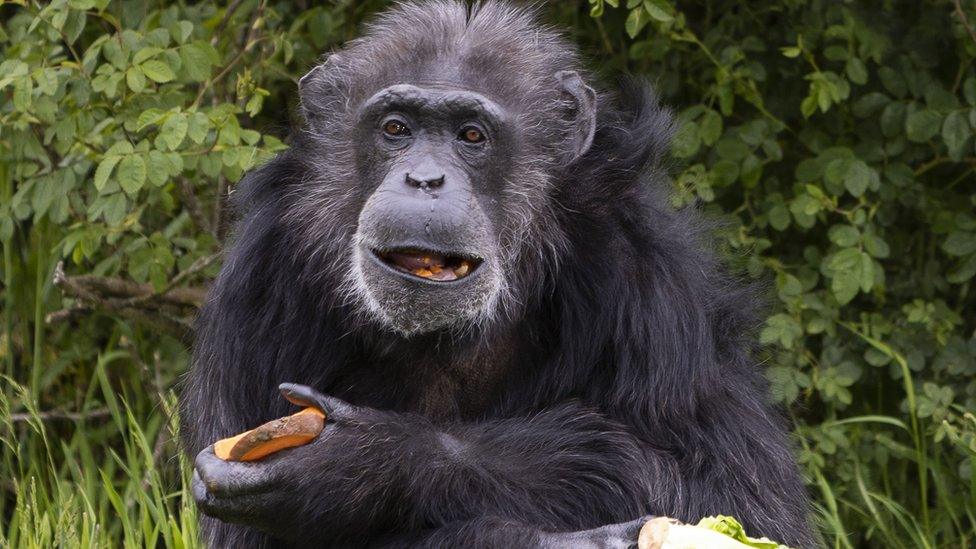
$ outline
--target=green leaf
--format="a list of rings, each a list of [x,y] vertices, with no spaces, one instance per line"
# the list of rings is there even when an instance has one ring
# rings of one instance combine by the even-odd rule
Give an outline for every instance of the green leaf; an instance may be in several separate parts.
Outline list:
[[[644,8],[650,17],[658,21],[667,23],[674,19],[671,13],[672,7],[664,0],[644,0],[643,5]]]
[[[638,7],[631,10],[625,22],[625,30],[630,38],[634,39],[646,25],[650,21],[647,12],[642,7]]]
[[[737,161],[745,158],[751,152],[749,146],[744,143],[738,138],[729,135],[716,144],[715,151],[722,159]]]
[[[790,218],[789,211],[783,204],[778,204],[769,210],[768,215],[771,226],[778,231],[783,231],[790,225]]]
[[[162,48],[156,47],[147,47],[141,49],[134,54],[132,61],[132,65],[138,65],[151,58],[159,54],[163,51]]]
[[[134,148],[133,148],[132,144],[125,140],[117,141],[105,152],[106,156],[123,156],[133,152]]]
[[[61,182],[58,176],[67,173],[71,173],[64,170],[59,171],[45,176],[38,179],[33,187],[33,192],[31,202],[31,206],[34,212],[35,219],[41,218],[47,211],[49,207],[57,196],[64,193],[68,190]]]
[[[968,256],[959,266],[949,271],[946,278],[950,283],[957,284],[962,284],[976,276],[976,254]]]
[[[122,222],[127,212],[127,201],[125,196],[121,191],[107,196],[98,198],[101,202],[100,206],[97,210],[108,225],[113,226],[117,225]]]
[[[674,155],[678,158],[689,158],[698,152],[701,144],[701,139],[698,125],[690,121],[686,121],[680,125],[673,139],[672,148]]]
[[[188,127],[187,134],[194,143],[198,144],[202,144],[206,138],[211,127],[211,122],[207,116],[199,112],[195,112],[188,115]]]
[[[120,156],[110,155],[109,156],[105,156],[96,169],[94,177],[94,185],[96,190],[100,191],[104,188],[106,183],[111,175],[112,171],[122,158]]]
[[[171,168],[168,157],[163,153],[157,150],[149,151],[148,158],[148,178],[150,182],[157,186],[163,186],[169,179]]]
[[[184,140],[188,131],[189,123],[186,116],[181,113],[172,113],[161,126],[158,138],[170,150],[176,150]]]
[[[964,82],[963,86],[963,90],[964,96],[968,104],[972,106],[976,106],[976,78],[972,77],[968,77]]]
[[[739,163],[729,160],[720,160],[713,165],[710,172],[716,184],[720,186],[727,186],[733,184],[739,175]]]
[[[590,0],[590,4],[592,4],[590,11],[590,17],[594,18],[598,18],[602,17],[605,9],[604,2],[603,0]]]
[[[140,65],[146,76],[155,82],[160,83],[168,82],[174,79],[175,75],[169,65],[160,60],[152,59]]]
[[[149,108],[138,115],[136,126],[137,131],[140,131],[151,125],[158,123],[165,113],[161,110],[156,108]]]
[[[843,305],[851,301],[865,285],[865,279],[869,278],[873,282],[873,271],[871,267],[872,263],[870,257],[858,248],[845,248],[832,256],[829,262],[828,267],[831,273],[831,289],[838,302]],[[870,289],[870,283],[866,286]]]
[[[788,47],[781,47],[780,50],[783,55],[788,58],[796,58],[801,54],[802,50],[800,48],[793,46]]]
[[[194,81],[201,82],[205,81],[210,77],[213,65],[220,60],[216,51],[209,43],[202,41],[196,41],[180,47],[179,52],[183,68],[189,78]]]
[[[863,240],[864,246],[867,252],[872,256],[879,259],[883,259],[888,257],[890,253],[889,245],[881,237],[869,233],[864,235]]]
[[[28,76],[24,76],[15,80],[13,95],[13,104],[15,109],[21,112],[29,112],[32,102],[32,88],[33,90],[32,79]]]
[[[904,97],[908,90],[903,76],[891,67],[885,66],[878,69],[878,74],[885,89],[894,96],[898,98]]]
[[[118,40],[113,38],[106,41],[102,46],[102,52],[105,58],[118,70],[125,70],[127,66],[127,58]]]
[[[847,168],[844,177],[844,186],[852,196],[859,197],[863,194],[872,180],[872,176],[876,176],[873,171],[867,164],[860,160],[855,159],[846,162]]]
[[[710,146],[717,142],[722,133],[723,123],[721,115],[716,111],[712,109],[706,109],[703,113],[699,122],[700,129],[699,133],[704,144]]]
[[[906,109],[905,104],[898,102],[891,102],[883,109],[880,122],[883,135],[890,138],[903,134]]]
[[[942,119],[938,112],[927,109],[923,109],[909,114],[906,120],[905,132],[909,140],[918,143],[923,143],[928,141],[938,133]]]
[[[852,57],[847,60],[845,67],[845,71],[850,81],[860,85],[866,84],[868,77],[867,68],[862,60],[856,57]]]
[[[874,262],[868,254],[862,252],[859,257],[860,263],[860,289],[864,292],[869,292],[873,286],[874,282]]]
[[[123,158],[119,164],[117,174],[118,181],[122,188],[130,197],[134,197],[143,186],[146,180],[147,174],[147,167],[145,161],[140,154],[132,154]]]
[[[256,93],[250,98],[245,106],[245,110],[249,115],[253,117],[257,116],[260,112],[263,106],[264,96]]]
[[[794,342],[803,335],[802,325],[793,317],[784,313],[780,313],[769,318],[766,325],[760,333],[760,341],[764,344],[778,343],[788,349],[793,347]]]
[[[860,240],[860,233],[855,227],[848,225],[833,225],[828,232],[828,237],[832,242],[841,247],[850,247],[856,245]]]
[[[891,101],[887,95],[879,92],[871,92],[859,98],[853,105],[852,111],[855,116],[859,118],[867,118],[876,115],[877,112]]]
[[[943,243],[942,248],[949,254],[955,256],[963,256],[976,253],[976,233],[956,230],[950,233]]]
[[[130,90],[136,93],[140,93],[145,89],[146,81],[145,77],[142,71],[135,67],[130,67],[126,72],[126,81]]]
[[[965,114],[960,111],[954,111],[947,116],[943,124],[941,134],[951,156],[955,158],[961,158],[964,145],[972,134],[970,126]]]

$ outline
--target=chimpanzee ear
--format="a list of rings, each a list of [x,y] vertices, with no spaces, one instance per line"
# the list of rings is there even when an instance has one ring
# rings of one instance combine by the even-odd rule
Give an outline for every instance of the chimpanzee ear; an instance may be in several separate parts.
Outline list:
[[[298,85],[301,110],[306,119],[310,121],[323,115],[323,106],[328,104],[330,92],[334,86],[329,75],[335,68],[340,59],[338,54],[330,54],[323,62],[315,66],[300,79]]]
[[[567,164],[572,162],[587,152],[592,143],[596,128],[597,103],[596,94],[593,89],[585,84],[577,72],[573,71],[560,71],[555,75],[560,84],[562,91],[574,105],[570,108],[571,126],[571,133],[568,139],[565,160]]]

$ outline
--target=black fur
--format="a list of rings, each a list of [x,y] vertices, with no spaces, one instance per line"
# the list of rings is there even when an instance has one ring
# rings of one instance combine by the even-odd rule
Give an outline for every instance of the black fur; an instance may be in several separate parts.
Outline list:
[[[735,515],[751,533],[805,548],[813,543],[807,521],[808,503],[781,418],[766,404],[766,384],[752,355],[755,296],[726,274],[705,245],[705,228],[693,210],[673,211],[668,205],[667,181],[659,169],[673,123],[644,83],[627,82],[615,93],[601,95],[596,136],[589,151],[570,166],[554,167],[534,226],[544,227],[552,253],[520,253],[511,303],[505,313],[468,328],[407,336],[396,333],[362,312],[342,289],[342,263],[308,250],[317,244],[341,254],[357,212],[338,208],[320,213],[348,231],[327,231],[336,242],[314,243],[288,219],[316,175],[308,157],[327,166],[330,153],[316,148],[315,134],[299,133],[293,148],[245,178],[235,196],[242,216],[221,272],[200,318],[195,360],[181,401],[186,449],[194,455],[215,440],[295,411],[274,389],[281,382],[296,382],[373,410],[358,429],[332,431],[332,440],[281,453],[268,463],[300,462],[302,474],[289,485],[296,507],[269,514],[262,528],[284,534],[297,544],[492,546],[556,545],[573,539],[547,533],[581,531],[656,514],[693,522],[709,514]],[[204,519],[204,535],[213,546],[277,546],[255,527]],[[453,9],[449,1],[428,9]],[[511,9],[490,3],[483,10]],[[612,544],[612,536],[593,543]]]

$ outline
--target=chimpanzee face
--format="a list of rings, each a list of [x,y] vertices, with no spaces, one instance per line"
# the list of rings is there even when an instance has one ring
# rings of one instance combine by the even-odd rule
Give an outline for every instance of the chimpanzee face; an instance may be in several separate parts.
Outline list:
[[[303,160],[314,174],[297,187],[287,217],[301,232],[315,280],[339,278],[340,292],[371,319],[402,335],[459,329],[518,314],[528,280],[537,281],[559,244],[550,185],[558,173],[584,154],[591,144],[596,124],[596,95],[575,71],[513,73],[509,65],[523,63],[515,47],[511,57],[497,57],[479,43],[458,43],[451,54],[413,41],[401,45],[395,32],[382,50],[403,53],[377,66],[364,63],[369,56],[335,53],[303,77],[299,87],[306,124]],[[319,272],[316,259],[326,259]]]
[[[409,333],[429,331],[472,320],[491,310],[504,282],[503,255],[499,250],[499,231],[505,223],[504,212],[497,204],[502,186],[509,184],[514,133],[510,114],[490,99],[476,92],[445,85],[420,86],[401,84],[385,88],[371,97],[359,110],[355,142],[361,188],[364,200],[353,245],[354,266],[371,309],[400,332]]]

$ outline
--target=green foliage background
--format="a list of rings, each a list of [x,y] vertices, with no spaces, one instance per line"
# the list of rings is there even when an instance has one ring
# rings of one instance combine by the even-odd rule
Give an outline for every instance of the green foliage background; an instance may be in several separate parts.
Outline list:
[[[775,299],[761,333],[774,394],[795,419],[798,450],[828,546],[968,547],[976,540],[976,291],[976,151],[973,136],[976,125],[976,5],[970,0],[853,1],[803,0],[752,1],[580,0],[547,3],[545,18],[566,28],[600,73],[640,73],[650,78],[681,121],[672,156],[676,207],[696,204],[725,222],[716,237],[731,262],[769,287]],[[186,495],[186,464],[175,449],[174,392],[188,361],[186,330],[202,287],[216,273],[227,222],[225,199],[242,173],[282,149],[295,105],[296,80],[322,52],[350,38],[382,1],[235,0],[228,3],[96,0],[0,1],[0,239],[3,245],[3,330],[0,334],[0,545],[23,546],[196,546],[195,513]]]

